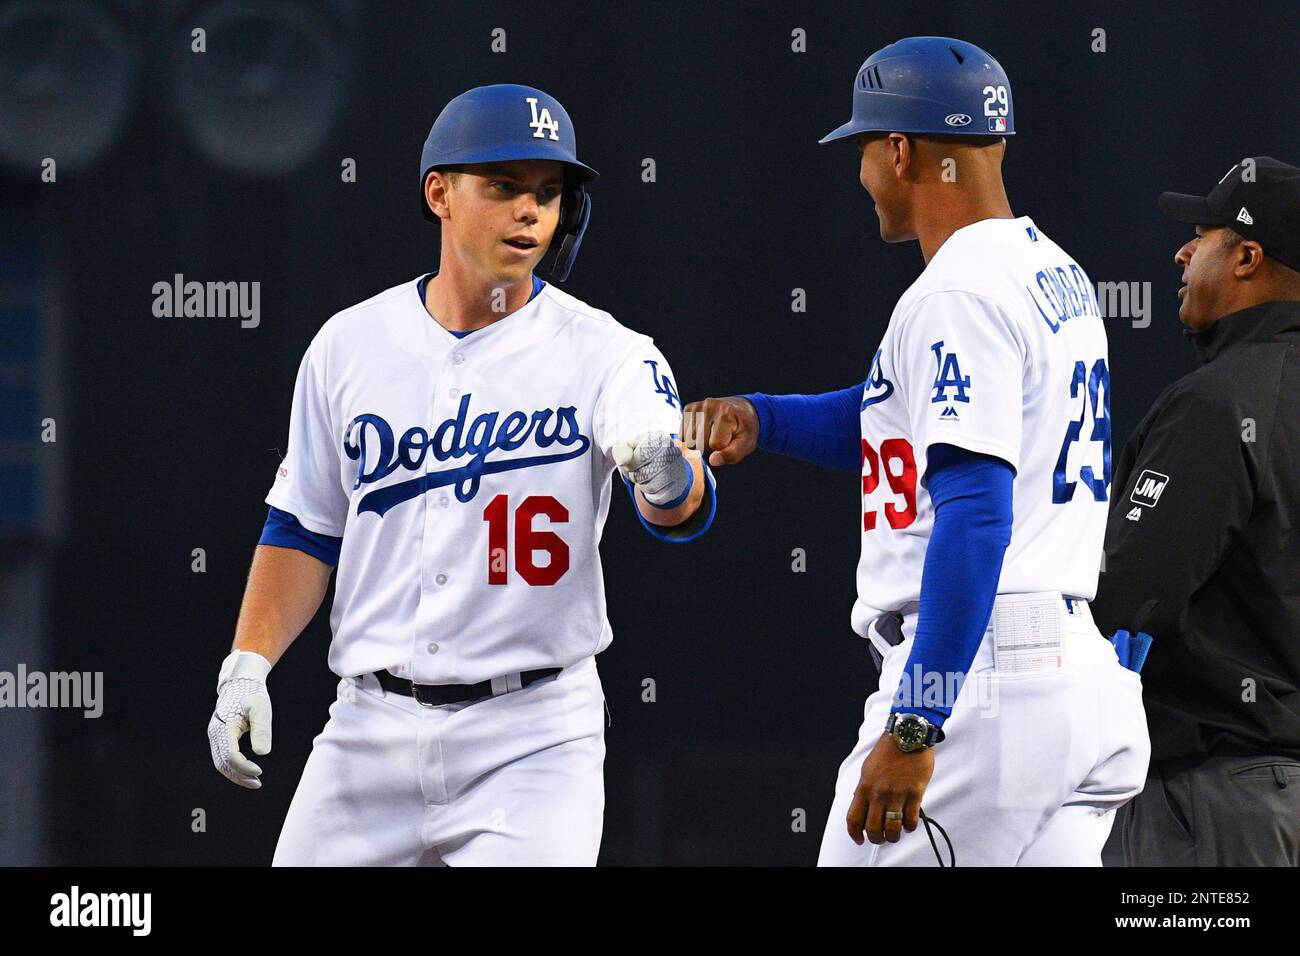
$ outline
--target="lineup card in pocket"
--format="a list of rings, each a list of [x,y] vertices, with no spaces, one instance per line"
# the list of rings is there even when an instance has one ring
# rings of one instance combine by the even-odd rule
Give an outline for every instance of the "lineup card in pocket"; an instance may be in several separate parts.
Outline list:
[[[995,647],[995,671],[1004,674],[1019,674],[1060,669],[1063,659],[1063,614],[1062,599],[1058,596],[1045,597],[1041,595],[999,595],[996,600],[993,615]]]

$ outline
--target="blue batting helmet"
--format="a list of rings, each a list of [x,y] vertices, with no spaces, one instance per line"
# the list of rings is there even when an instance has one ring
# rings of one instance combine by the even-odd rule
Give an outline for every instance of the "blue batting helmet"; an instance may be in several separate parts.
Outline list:
[[[528,159],[556,160],[565,164],[568,173],[561,203],[560,219],[549,249],[557,254],[550,271],[559,282],[567,278],[589,221],[591,201],[583,185],[597,178],[598,172],[577,159],[575,132],[570,117],[560,102],[543,91],[523,85],[499,84],[471,89],[450,101],[435,121],[423,146],[420,179],[421,211],[426,219],[436,219],[424,196],[424,184],[431,170],[454,165]]]
[[[898,41],[872,54],[861,66],[854,80],[852,118],[819,141],[825,143],[870,131],[903,132],[922,134],[1015,135],[1010,84],[1004,71],[995,59],[982,49],[962,40],[940,37],[910,37]]]

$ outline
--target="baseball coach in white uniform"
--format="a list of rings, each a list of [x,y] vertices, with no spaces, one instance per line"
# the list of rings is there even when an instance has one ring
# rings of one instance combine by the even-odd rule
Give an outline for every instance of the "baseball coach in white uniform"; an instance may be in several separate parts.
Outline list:
[[[818,861],[825,866],[1097,865],[1116,810],[1142,788],[1150,753],[1137,670],[1122,631],[1109,641],[1098,632],[1088,609],[1096,589],[1112,477],[1107,338],[1090,280],[1082,268],[1028,217],[1013,215],[1000,172],[1007,136],[1015,134],[1010,85],[999,63],[976,45],[946,37],[910,37],[869,56],[854,78],[853,118],[821,141],[854,138],[860,151],[859,181],[872,200],[885,242],[918,242],[926,268],[898,302],[863,382],[821,396],[749,394],[688,404],[689,441],[709,450],[712,464],[732,464],[760,448],[860,474],[861,546],[852,626],[871,642],[881,675],[866,703],[856,744],[841,766]]]

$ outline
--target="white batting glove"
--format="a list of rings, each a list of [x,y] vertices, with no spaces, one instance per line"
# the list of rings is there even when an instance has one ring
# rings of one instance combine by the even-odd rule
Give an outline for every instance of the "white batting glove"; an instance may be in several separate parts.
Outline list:
[[[218,771],[234,783],[249,789],[261,788],[261,768],[243,755],[240,749],[240,741],[245,732],[250,732],[253,752],[259,756],[271,752],[272,726],[272,708],[266,685],[266,678],[272,666],[266,658],[254,652],[232,650],[221,666],[217,686],[218,700],[208,727],[208,734],[213,762]]]
[[[619,442],[613,449],[614,460],[622,474],[639,488],[645,498],[653,504],[661,506],[682,496],[691,480],[690,464],[685,460],[681,447],[665,431],[644,432],[631,440]]]

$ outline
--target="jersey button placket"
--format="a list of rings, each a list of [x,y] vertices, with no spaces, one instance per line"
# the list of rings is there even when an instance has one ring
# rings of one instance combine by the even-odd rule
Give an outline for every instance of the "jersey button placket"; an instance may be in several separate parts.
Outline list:
[[[430,491],[420,496],[423,513],[423,537],[420,556],[420,608],[412,638],[416,647],[424,650],[427,660],[437,654],[439,649],[435,624],[439,617],[435,594],[437,589],[433,580],[432,566],[439,558],[436,551],[443,529],[438,527],[439,521],[446,512],[446,495]],[[439,387],[446,379],[448,359],[444,357],[441,368],[434,374],[434,387],[429,390],[428,428],[431,440],[438,423],[454,415],[454,409],[448,413],[439,395]],[[424,467],[426,474],[438,471],[441,465],[431,447],[426,449]],[[415,674],[417,680],[429,681],[432,672],[419,673]],[[453,387],[450,391],[454,400],[458,393]]]

